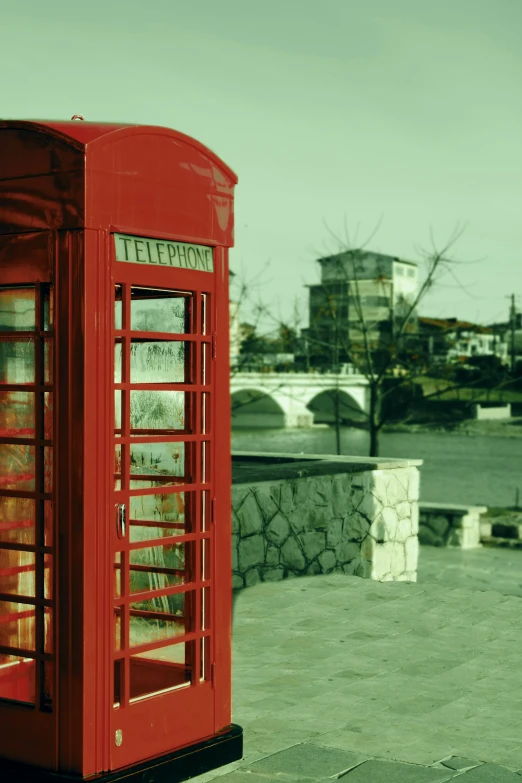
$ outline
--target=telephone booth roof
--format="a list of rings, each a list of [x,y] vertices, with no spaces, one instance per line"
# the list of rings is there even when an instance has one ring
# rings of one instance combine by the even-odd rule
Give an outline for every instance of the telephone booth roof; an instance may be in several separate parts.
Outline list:
[[[163,235],[167,225],[169,233],[180,235],[180,228],[186,238],[229,247],[233,246],[233,189],[238,177],[217,155],[196,140],[178,131],[160,126],[85,122],[0,120],[0,203],[7,203],[7,208],[0,217],[0,235],[30,230],[91,228]]]

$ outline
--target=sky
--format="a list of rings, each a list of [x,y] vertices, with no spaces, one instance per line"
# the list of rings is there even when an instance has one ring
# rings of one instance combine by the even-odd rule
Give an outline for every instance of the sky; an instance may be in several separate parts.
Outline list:
[[[319,282],[316,259],[351,245],[422,262],[422,251],[445,246],[458,229],[463,231],[450,253],[458,263],[420,305],[421,315],[455,317],[481,323],[508,319],[509,297],[514,292],[522,309],[522,0],[262,0],[147,0],[92,0],[82,4],[70,0],[3,0],[0,21],[1,117],[12,119],[69,119],[78,112],[90,121],[125,122],[169,126],[195,137],[216,152],[237,174],[235,247],[231,252],[231,267],[256,296],[281,318],[288,318],[296,301],[306,323],[306,284]]]

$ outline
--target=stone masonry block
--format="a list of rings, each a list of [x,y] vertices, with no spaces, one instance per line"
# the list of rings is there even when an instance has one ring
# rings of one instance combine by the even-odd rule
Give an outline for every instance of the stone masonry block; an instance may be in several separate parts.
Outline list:
[[[335,477],[332,482],[331,491],[331,496],[330,500],[333,514],[338,517],[342,517],[347,513],[350,506],[351,505],[349,493],[346,492],[341,481],[339,481],[338,477]]]
[[[232,570],[237,572],[238,568],[238,542],[239,538],[238,535],[232,535]]]
[[[387,577],[391,574],[391,560],[393,544],[391,542],[387,542],[375,546],[372,561],[372,567],[371,578],[378,581],[385,581]]]
[[[326,532],[326,538],[327,546],[332,547],[336,546],[341,540],[343,527],[343,523],[342,519],[335,517],[331,519],[330,524]]]
[[[367,518],[371,523],[378,512],[377,506],[378,506],[373,495],[371,493],[367,492],[360,502],[356,508],[357,513]]]
[[[361,545],[354,542],[350,542],[345,539],[335,548],[335,553],[340,564],[348,562],[360,556],[361,552]]]
[[[302,551],[296,539],[291,535],[282,546],[281,551],[282,562],[291,569],[299,571],[304,569],[306,565],[306,562]]]
[[[290,526],[288,521],[279,511],[269,523],[266,528],[265,534],[268,541],[279,546],[285,541],[290,534]]]
[[[408,499],[408,476],[403,474],[407,472],[403,469],[399,469],[395,471],[386,471],[389,473],[386,491],[386,506],[395,507],[401,503]]]
[[[402,542],[394,542],[391,549],[391,565],[390,572],[392,576],[392,579],[395,579],[406,571],[406,564],[405,547]]]
[[[370,523],[367,518],[357,511],[354,512],[343,521],[343,537],[348,540],[361,541],[367,534],[370,527]]]
[[[253,494],[250,493],[236,513],[239,521],[239,526],[240,534],[242,538],[261,532],[263,528],[263,518],[259,507]]]
[[[303,548],[306,558],[310,561],[317,557],[325,548],[326,544],[326,535],[324,532],[316,531],[302,533],[299,538]]]
[[[254,567],[248,570],[245,575],[245,582],[247,587],[255,585],[261,581],[258,569]]]
[[[271,495],[268,487],[264,486],[256,489],[254,493],[258,505],[261,510],[263,518],[267,522],[273,518],[278,511],[278,507]]]
[[[375,541],[382,542],[384,541],[385,534],[386,530],[385,527],[385,523],[381,512],[377,517],[372,523],[370,527],[369,534]]]
[[[309,575],[315,575],[321,573],[321,568],[319,564],[315,559],[314,561],[310,563],[306,570],[306,574]]]
[[[398,533],[398,518],[396,509],[393,506],[389,506],[382,509],[382,518],[384,522],[385,532],[384,541],[393,541],[397,539]]]
[[[411,528],[412,534],[417,535],[419,528],[419,509],[418,502],[412,500],[411,504],[411,517],[410,515],[411,523]]]
[[[264,537],[259,534],[240,540],[238,545],[239,553],[239,569],[241,573],[245,573],[250,568],[264,562]]]
[[[376,544],[375,540],[369,535],[364,539],[361,545],[360,550],[360,556],[365,559],[370,561],[373,560],[374,555],[376,548],[381,545]]]
[[[327,573],[333,569],[337,563],[337,559],[334,551],[328,549],[320,553],[318,557],[318,561],[321,567],[322,573]]]
[[[280,551],[278,547],[272,544],[268,544],[266,551],[266,557],[265,555],[266,564],[270,566],[274,566],[279,565],[280,561]]]
[[[276,567],[264,568],[263,571],[263,581],[267,582],[278,581],[282,580],[284,576],[284,569],[281,565]]]
[[[279,506],[283,514],[287,514],[291,513],[294,507],[294,498],[293,485],[297,482],[283,482],[281,485],[280,497]]]
[[[233,589],[241,589],[245,587],[245,583],[243,577],[237,574],[233,574],[232,581],[232,585]]]
[[[408,487],[407,494],[407,499],[411,502],[418,502],[420,493],[420,470],[416,467],[413,466],[403,470],[408,473],[407,486]]]
[[[411,534],[412,536],[412,521],[410,517],[406,517],[398,520],[397,527],[397,540],[402,541],[406,541]]]
[[[322,507],[308,506],[303,515],[304,528],[309,531],[314,530],[321,530],[325,531],[329,528],[331,517],[331,513],[328,508]]]

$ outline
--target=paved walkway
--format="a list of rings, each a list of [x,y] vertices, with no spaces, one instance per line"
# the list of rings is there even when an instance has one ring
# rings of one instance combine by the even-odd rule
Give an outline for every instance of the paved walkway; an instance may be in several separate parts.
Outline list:
[[[221,783],[258,783],[315,781],[344,775],[347,783],[437,783],[456,778],[465,783],[501,783],[520,780],[517,770],[522,770],[522,600],[518,597],[427,583],[377,582],[344,575],[327,575],[261,584],[242,591],[237,598],[234,621],[233,720],[244,728],[244,760],[194,779],[200,783],[219,776]]]

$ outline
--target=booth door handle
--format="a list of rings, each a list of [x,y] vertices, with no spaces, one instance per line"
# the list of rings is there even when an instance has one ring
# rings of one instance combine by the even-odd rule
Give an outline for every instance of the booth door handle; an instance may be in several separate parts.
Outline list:
[[[116,516],[117,534],[119,539],[123,539],[126,534],[126,509],[125,504],[116,504]]]

